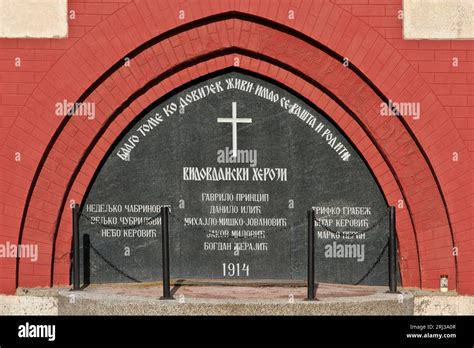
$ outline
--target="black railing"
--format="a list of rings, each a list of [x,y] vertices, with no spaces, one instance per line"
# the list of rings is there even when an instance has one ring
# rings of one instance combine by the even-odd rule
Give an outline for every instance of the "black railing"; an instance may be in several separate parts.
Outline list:
[[[307,245],[308,253],[307,281],[308,282],[307,287],[307,296],[306,300],[311,301],[315,300],[315,244],[314,240],[315,236],[315,230],[314,226],[315,222],[315,213],[314,209],[308,210],[308,241]]]
[[[356,285],[361,283],[380,261],[388,245],[389,252],[388,259],[389,281],[389,293],[397,293],[397,255],[396,228],[395,207],[391,206],[389,209],[389,236],[388,241],[374,264],[363,278]],[[307,249],[307,300],[311,301],[316,300],[315,285],[315,222],[326,229],[329,233],[338,233],[323,224],[316,218],[314,209],[309,209],[307,218],[308,224]],[[159,214],[145,221],[145,224],[161,215],[162,235],[162,273],[163,295],[161,299],[165,300],[174,299],[171,294],[170,283],[169,235],[169,223],[170,209],[166,206],[162,206]],[[74,204],[72,209],[73,231],[73,247],[72,270],[72,290],[76,291],[81,289],[80,278],[80,244],[79,221],[81,214],[88,219],[91,219],[85,215],[80,213],[80,208],[78,204]],[[383,215],[382,217],[375,225],[379,224],[383,220]],[[372,225],[370,228],[357,234],[373,229]]]
[[[173,299],[170,288],[170,275],[169,252],[169,207],[161,207],[162,231],[162,261],[163,275],[162,279],[163,289],[163,295],[161,299],[166,300]]]
[[[171,294],[170,283],[170,272],[169,249],[169,207],[162,206],[159,214],[143,221],[135,225],[125,226],[113,226],[98,224],[105,227],[127,228],[136,227],[147,224],[151,221],[161,216],[162,232],[162,271],[163,295],[160,299],[167,300],[174,299]],[[75,291],[81,290],[80,271],[80,244],[79,219],[83,215],[88,221],[93,222],[91,218],[84,214],[80,214],[80,208],[78,204],[74,204],[72,209],[73,231],[73,244],[72,267],[72,290]],[[88,244],[90,248],[94,249],[87,237]]]
[[[80,290],[80,246],[79,223],[79,204],[74,204],[72,209],[73,231],[73,278],[72,276],[73,290]]]
[[[395,207],[390,206],[388,210],[389,216],[389,237],[387,243],[380,253],[374,264],[364,276],[357,282],[353,285],[359,285],[373,270],[377,266],[386,250],[387,246],[389,250],[388,261],[388,281],[389,293],[397,293],[397,253],[396,230]],[[333,230],[315,218],[315,212],[313,208],[308,211],[308,233],[307,254],[308,258],[307,271],[307,300],[315,300],[315,235],[314,223],[318,221],[318,225],[323,227],[327,231],[333,234],[337,234],[339,232]],[[386,212],[378,221],[366,230],[358,232],[353,232],[352,234],[360,235],[373,229],[386,217]]]
[[[390,209],[390,219],[389,242],[389,266],[388,264],[389,270],[389,293],[397,293],[397,254],[396,231],[396,220],[395,207],[391,206]]]

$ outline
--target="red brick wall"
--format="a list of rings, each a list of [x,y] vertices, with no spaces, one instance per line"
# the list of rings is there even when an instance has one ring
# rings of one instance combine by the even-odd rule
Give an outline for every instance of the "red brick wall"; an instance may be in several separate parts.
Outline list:
[[[0,140],[2,147],[0,173],[0,243],[18,243],[21,230],[21,243],[38,243],[41,257],[34,263],[21,259],[17,270],[16,259],[0,259],[0,291],[10,293],[18,286],[45,286],[68,283],[71,226],[69,200],[80,201],[104,153],[120,132],[141,109],[181,84],[208,73],[231,66],[238,56],[241,68],[270,76],[302,94],[326,111],[348,134],[367,160],[391,204],[405,203],[396,212],[403,282],[405,286],[437,288],[440,274],[449,274],[450,288],[463,293],[474,293],[472,210],[472,180],[470,165],[474,150],[473,128],[474,94],[474,41],[402,41],[402,21],[397,18],[402,0],[268,1],[167,1],[157,0],[117,1],[69,1],[69,10],[75,10],[75,19],[69,19],[69,39],[0,39]],[[72,118],[60,129],[62,118],[54,116],[54,104],[65,99],[75,101],[108,69],[146,41],[178,26],[212,15],[232,11],[250,14],[288,26],[322,44],[343,57],[347,57],[387,98],[397,101],[420,102],[422,115],[419,121],[407,119],[405,127],[399,120],[378,117],[381,99],[353,70],[348,69],[317,47],[297,37],[243,18],[220,20],[178,33],[144,50],[131,60],[131,68],[121,64],[88,95],[86,100],[96,102],[98,115],[92,122]],[[125,100],[153,78],[158,78],[157,84],[126,105]],[[295,20],[288,19],[288,10],[295,10]],[[452,57],[459,58],[459,67],[452,67]],[[178,19],[179,10],[185,10],[185,20]],[[452,161],[453,152],[459,153],[459,161]],[[21,58],[21,67],[14,66],[16,57]],[[21,161],[15,161],[16,152],[21,154]],[[458,256],[453,255],[453,247],[457,248]]]
[[[402,21],[398,19],[398,11],[403,10],[402,1],[382,0],[335,0],[334,2],[372,27],[390,43],[413,67],[424,79],[438,97],[440,102],[451,117],[461,137],[472,155],[474,151],[474,93],[474,42],[467,40],[404,40],[401,25]],[[453,67],[452,61],[455,56],[459,61],[458,67]]]

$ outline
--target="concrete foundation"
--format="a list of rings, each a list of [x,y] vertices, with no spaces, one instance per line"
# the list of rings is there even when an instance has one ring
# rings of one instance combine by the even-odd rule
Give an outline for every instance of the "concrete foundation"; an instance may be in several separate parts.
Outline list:
[[[416,290],[402,289],[401,294],[388,294],[385,287],[348,286],[325,284],[320,284],[317,289],[317,301],[305,301],[306,288],[300,284],[287,284],[278,286],[241,284],[233,287],[228,284],[215,285],[204,283],[198,284],[174,285],[172,292],[175,300],[161,301],[161,284],[154,283],[144,284],[116,284],[91,286],[81,291],[72,292],[67,288],[39,289],[18,289],[16,296],[0,296],[0,315],[258,315],[474,315],[474,297],[460,296],[451,292],[446,294]]]
[[[414,308],[414,314],[417,315],[474,315],[474,297],[470,296],[442,295],[419,294],[415,297]]]
[[[402,295],[386,293],[386,287],[348,286],[321,284],[317,287],[317,301],[306,301],[306,287],[291,283],[270,286],[262,284],[256,285],[241,284],[236,286],[214,285],[200,283],[200,285],[175,285],[172,290],[175,300],[164,301],[159,299],[162,293],[161,284],[145,284],[93,286],[79,292],[59,291],[58,310],[59,315],[412,315],[414,306],[413,295],[408,293]]]
[[[58,297],[48,297],[26,296],[14,296],[2,295],[0,298],[0,315],[58,315]]]

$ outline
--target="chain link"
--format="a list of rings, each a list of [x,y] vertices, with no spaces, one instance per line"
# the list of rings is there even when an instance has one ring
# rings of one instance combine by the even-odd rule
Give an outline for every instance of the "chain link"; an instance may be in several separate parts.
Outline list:
[[[140,282],[142,281],[140,281],[126,273],[117,267],[113,262],[108,259],[98,250],[90,243],[89,246],[92,251],[104,262],[110,267],[119,273],[131,280],[135,282],[141,283]]]
[[[358,282],[354,283],[354,285],[358,285],[364,281],[371,273],[380,262],[383,256],[389,245],[389,240],[388,238],[387,242],[383,248],[381,252],[374,263],[364,276],[362,276],[362,277]]]
[[[361,283],[370,275],[380,262],[388,247],[389,242],[387,239],[387,242],[381,251],[373,265],[369,269],[361,278],[361,279],[352,285],[358,285]],[[369,231],[380,224],[387,215],[390,209],[386,209],[388,210],[381,216],[377,222],[370,227],[363,231],[353,232],[345,232],[347,233],[351,233],[351,235],[358,235]],[[274,230],[271,230],[273,233],[294,228],[303,225],[307,223],[307,219],[303,219],[300,223],[295,224]],[[342,233],[333,230],[323,224],[317,219],[314,220],[329,232],[333,234]],[[170,216],[176,221],[185,225],[186,223],[183,219],[175,215],[170,212]],[[201,227],[192,226],[203,232],[207,233],[207,231]],[[247,238],[245,237],[231,237],[236,239],[243,238]]]
[[[158,214],[138,224],[123,226],[108,225],[93,221],[92,218],[83,213],[79,213],[90,222],[107,228],[113,227],[119,229],[139,227],[145,225],[161,216],[161,211]],[[387,239],[387,242],[381,251],[374,263],[367,272],[367,273],[362,276],[360,280],[352,285],[358,285],[364,281],[373,271],[380,262],[388,247],[389,243]],[[387,215],[389,210],[387,210],[375,224],[363,231],[353,232],[344,232],[357,235],[368,232],[380,224]],[[303,219],[298,223],[293,225],[271,230],[274,233],[295,228],[298,228],[307,223],[307,219]],[[333,234],[342,233],[339,231],[335,231],[322,223],[319,219],[315,219],[316,222],[327,231]],[[179,217],[170,211],[168,215],[176,221],[186,226],[186,223],[184,219]],[[110,261],[104,259],[100,252],[91,245],[91,249],[108,264],[111,264]],[[205,233],[209,232],[205,228],[194,226],[193,227]],[[243,239],[248,237],[241,236],[243,237],[236,236],[238,237],[230,237],[236,239]],[[136,281],[136,280],[125,274],[129,278]]]

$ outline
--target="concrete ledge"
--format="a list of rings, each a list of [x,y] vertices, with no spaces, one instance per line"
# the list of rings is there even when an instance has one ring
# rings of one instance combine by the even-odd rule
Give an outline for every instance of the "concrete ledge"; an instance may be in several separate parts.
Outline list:
[[[319,301],[313,302],[303,301],[306,289],[290,283],[287,287],[264,286],[260,285],[251,287],[216,285],[181,285],[175,294],[176,301],[160,301],[161,287],[154,283],[150,284],[113,284],[92,286],[78,292],[69,291],[69,288],[18,288],[16,296],[0,296],[0,315],[258,315],[474,315],[474,296],[460,296],[454,292],[442,293],[434,291],[403,289],[403,295],[386,293],[385,287],[342,286],[323,284],[318,289]],[[288,296],[291,292],[294,297],[294,302],[290,304]]]
[[[0,315],[58,315],[58,301],[57,297],[48,297],[26,296],[14,296],[0,295]]]
[[[376,293],[372,295],[337,298],[330,298],[315,302],[296,300],[292,304],[287,300],[278,299],[272,300],[220,300],[188,298],[182,304],[178,300],[162,301],[156,298],[112,294],[108,295],[84,291],[80,292],[59,291],[58,315],[254,315],[376,315],[413,315],[413,295],[404,293],[404,300],[399,303],[397,294]]]
[[[474,315],[474,297],[470,296],[447,296],[419,295],[415,297],[414,308],[414,314],[417,315]]]

